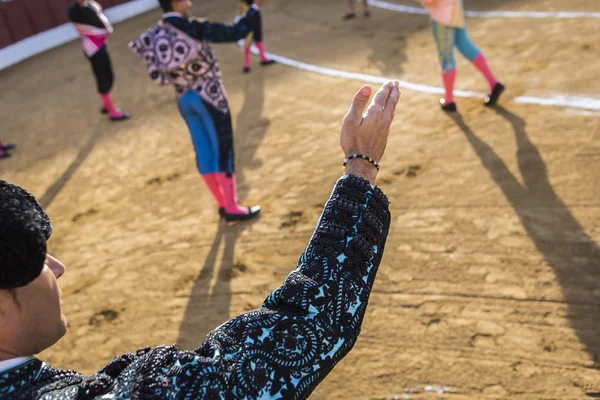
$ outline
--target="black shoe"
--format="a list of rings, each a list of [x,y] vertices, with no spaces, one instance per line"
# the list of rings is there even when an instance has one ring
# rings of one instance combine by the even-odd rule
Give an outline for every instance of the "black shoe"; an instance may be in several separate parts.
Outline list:
[[[448,112],[456,112],[457,110],[457,106],[455,102],[446,103],[445,100],[446,99],[440,99],[440,104],[443,111]]]
[[[225,209],[224,207],[220,207],[218,210],[220,218],[221,217],[225,217]]]
[[[346,21],[356,18],[356,13],[352,13],[354,12],[350,13],[349,13],[343,16],[343,21]]]
[[[251,70],[251,68],[246,66],[244,67],[243,68],[243,72],[245,73],[249,73]]]
[[[109,112],[107,108],[104,107],[100,109],[101,114],[108,114]]]
[[[0,151],[0,159],[5,158],[7,158],[11,157],[11,153],[10,153],[6,151],[2,151],[1,153]]]
[[[261,67],[262,66],[266,66],[275,64],[277,62],[274,60],[264,60],[260,62]]]
[[[225,218],[227,222],[242,221],[243,221],[255,218],[259,216],[260,212],[260,206],[255,206],[251,207],[248,207],[248,213],[244,214],[230,214],[225,212]]]
[[[484,104],[489,107],[494,105],[497,103],[500,96],[504,91],[505,90],[505,86],[501,83],[498,82],[494,87],[491,93],[487,96],[486,96]]]
[[[12,150],[16,148],[16,145],[11,143],[5,143],[7,144],[0,145],[0,149],[3,150]]]
[[[111,116],[110,119],[112,121],[122,121],[127,120],[131,118],[131,115],[128,113],[123,113],[119,116]]]

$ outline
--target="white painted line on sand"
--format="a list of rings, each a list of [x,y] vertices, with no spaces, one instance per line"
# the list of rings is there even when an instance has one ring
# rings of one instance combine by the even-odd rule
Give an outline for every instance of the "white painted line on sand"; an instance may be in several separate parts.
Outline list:
[[[361,73],[343,71],[335,69],[327,68],[294,60],[289,58],[274,54],[268,53],[268,56],[279,63],[285,65],[298,69],[323,75],[341,78],[354,80],[371,83],[383,84],[395,78],[380,77]],[[434,86],[412,83],[407,81],[399,80],[401,87],[408,90],[431,94],[445,94],[444,88]],[[455,90],[454,94],[458,97],[473,97],[484,98],[486,94],[473,91]],[[258,50],[253,44],[252,51],[254,54],[258,54]],[[242,46],[245,41],[242,40],[237,43]]]
[[[600,117],[600,111],[592,111],[577,109],[567,109],[567,112],[571,114],[578,115],[596,117]]]
[[[382,84],[395,78],[382,77],[360,73],[350,72],[327,68],[294,60],[283,56],[268,53],[269,57],[281,64],[301,70],[328,76],[371,83]],[[532,104],[546,106],[552,106],[590,110],[600,110],[600,98],[574,96],[556,95],[548,97],[519,96],[514,99],[515,102],[523,104]],[[444,89],[445,88],[399,80],[401,88],[418,92],[430,94],[444,94]],[[454,93],[456,97],[475,98],[484,98],[486,94],[478,92],[463,90],[455,90]],[[252,52],[258,55],[258,49],[252,45]],[[243,40],[237,43],[243,46]]]
[[[547,19],[570,19],[593,18],[600,18],[600,12],[569,12],[561,11],[551,12],[553,11],[543,12],[513,11],[465,11],[466,16],[470,17],[485,18],[524,18]],[[379,0],[370,0],[369,4],[374,7],[398,12],[414,14],[420,14],[424,15],[428,14],[427,10],[419,7],[413,7],[391,3]]]
[[[566,107],[589,110],[600,110],[600,98],[558,95],[554,95],[546,98],[527,96],[520,96],[514,99],[515,103],[541,105]]]

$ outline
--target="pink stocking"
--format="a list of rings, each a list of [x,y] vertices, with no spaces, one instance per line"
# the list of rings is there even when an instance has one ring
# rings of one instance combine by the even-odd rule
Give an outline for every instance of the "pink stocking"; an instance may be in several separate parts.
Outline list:
[[[245,46],[244,49],[244,67],[245,67],[249,68],[251,63],[250,60],[250,54],[251,50],[249,46]]]
[[[121,111],[117,108],[115,107],[111,97],[110,93],[105,93],[107,94],[99,94],[102,98],[103,102],[103,107],[107,110],[108,110],[110,116],[112,117],[116,117],[117,118],[122,116],[123,115]]]
[[[475,67],[482,73],[487,80],[490,87],[490,91],[492,91],[496,85],[497,81],[488,64],[486,59],[481,52],[472,62]]]
[[[220,185],[223,191],[225,203],[225,209],[226,213],[231,214],[247,214],[249,211],[247,207],[240,206],[238,203],[235,174],[232,174],[228,177],[226,173],[218,173],[215,174]]]
[[[260,42],[256,42],[255,44],[259,51],[259,54],[261,61],[269,61],[269,59],[266,54],[266,52],[264,47],[264,43],[262,41]]]
[[[444,103],[447,104],[454,102],[453,92],[456,75],[456,69],[451,69],[453,70],[443,71],[442,76],[445,88],[445,92]]]
[[[217,179],[216,173],[206,174],[202,175],[202,179],[203,178],[207,186],[213,195],[218,204],[220,208],[224,208],[226,204],[225,205],[224,195]]]

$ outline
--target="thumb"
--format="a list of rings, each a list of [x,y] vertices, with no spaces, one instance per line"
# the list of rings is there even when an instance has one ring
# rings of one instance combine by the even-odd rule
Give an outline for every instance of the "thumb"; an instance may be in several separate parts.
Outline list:
[[[349,119],[357,124],[359,124],[362,119],[362,117],[369,102],[372,92],[372,88],[368,85],[364,85],[355,95],[352,102],[350,109],[347,115]]]

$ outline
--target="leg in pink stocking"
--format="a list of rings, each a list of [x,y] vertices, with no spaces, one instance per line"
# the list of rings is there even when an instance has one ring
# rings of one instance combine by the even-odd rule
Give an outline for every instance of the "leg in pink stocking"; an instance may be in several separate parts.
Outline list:
[[[485,57],[480,53],[477,57],[473,59],[472,63],[484,76],[487,80],[490,87],[490,93],[486,97],[484,103],[487,106],[491,106],[495,105],[498,101],[501,95],[504,91],[505,87],[502,83],[498,82],[491,70],[487,62]]]
[[[445,97],[441,101],[441,106],[444,111],[456,111],[457,109],[456,104],[454,100],[453,93],[454,85],[456,77],[456,69],[450,69],[442,73],[442,77],[445,89]]]
[[[448,71],[444,71],[442,74],[443,81],[445,89],[445,98],[444,96],[445,103],[450,103],[454,102],[453,91],[456,78],[456,68]]]
[[[103,101],[103,109],[107,110],[111,120],[115,121],[119,121],[129,119],[130,115],[121,111],[121,110],[114,106],[110,93],[101,94],[100,95]]]
[[[261,60],[261,65],[265,66],[266,65],[270,65],[275,63],[275,61],[268,58],[264,47],[264,43],[261,41],[259,42],[255,42],[255,44],[259,51],[259,55]]]
[[[203,174],[202,176],[207,186],[213,195],[219,206],[219,208],[225,208],[226,205],[223,192],[221,187],[217,179],[216,173],[211,173],[209,174]]]
[[[225,216],[228,221],[239,221],[253,218],[259,215],[260,211],[260,207],[256,206],[252,207],[245,207],[238,204],[235,174],[229,175],[225,173],[219,173],[215,175],[223,191],[225,204]]]
[[[473,65],[482,73],[488,82],[491,92],[497,83],[497,81],[489,66],[486,59],[481,52],[476,58],[472,60]]]
[[[12,143],[6,143],[1,140],[0,141],[0,150],[5,150],[3,151],[12,150],[16,148],[16,145]]]
[[[243,71],[246,73],[250,72],[251,63],[250,62],[250,55],[251,51],[250,46],[244,46],[244,64]]]

